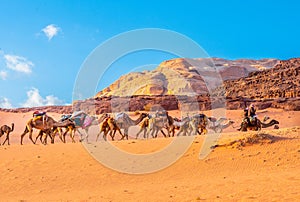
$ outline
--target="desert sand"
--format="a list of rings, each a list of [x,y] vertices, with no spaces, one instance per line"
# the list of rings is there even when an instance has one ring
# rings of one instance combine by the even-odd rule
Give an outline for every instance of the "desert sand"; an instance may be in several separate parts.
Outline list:
[[[285,111],[278,109],[266,109],[257,113],[260,118],[266,115],[278,120],[280,129],[267,128],[258,133],[267,135],[269,139],[247,144],[243,146],[231,143],[258,132],[238,132],[232,127],[225,129],[217,143],[225,146],[217,147],[204,159],[199,159],[199,155],[205,136],[196,136],[188,150],[179,159],[179,160],[164,169],[148,174],[127,174],[113,170],[100,163],[90,155],[90,151],[86,150],[86,145],[78,142],[79,137],[76,135],[76,143],[72,143],[68,136],[66,144],[60,142],[59,138],[55,139],[55,144],[42,145],[39,141],[35,146],[30,142],[27,135],[24,139],[24,145],[20,146],[20,135],[24,129],[27,120],[32,116],[32,112],[24,113],[16,113],[0,112],[0,125],[15,123],[15,129],[11,135],[11,145],[0,145],[0,178],[1,182],[0,197],[1,201],[300,201],[300,111]],[[133,126],[130,130],[130,140],[116,141],[112,143],[116,148],[134,154],[146,154],[161,151],[176,138],[164,138],[159,134],[159,138],[146,140],[133,138],[138,128]],[[90,145],[97,149],[105,145],[102,137],[99,142],[94,142],[98,128],[94,126],[90,134]],[[241,118],[241,110],[227,110],[226,116],[236,121],[234,127],[239,125]],[[179,116],[180,112],[171,110],[170,115]],[[61,115],[54,113],[48,113],[56,119]],[[109,158],[119,159],[115,155]],[[178,137],[183,140],[189,137]],[[36,137],[37,131],[33,131]]]

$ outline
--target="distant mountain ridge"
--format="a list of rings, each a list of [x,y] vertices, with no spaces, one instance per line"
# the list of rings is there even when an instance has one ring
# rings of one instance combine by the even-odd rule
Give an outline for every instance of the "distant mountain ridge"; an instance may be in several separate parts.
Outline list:
[[[197,102],[199,106],[198,110],[207,110],[211,109],[211,103],[222,103],[222,98],[226,98],[226,109],[242,109],[246,103],[255,103],[259,109],[264,109],[269,107],[300,111],[300,58],[295,58],[287,60],[264,59],[262,60],[247,60],[245,59],[232,61],[218,58],[213,58],[213,60],[207,59],[176,59],[162,62],[155,70],[151,71],[137,72],[124,75],[107,88],[100,92],[93,98],[82,100],[74,101],[72,106],[50,106],[31,108],[9,109],[0,109],[0,111],[17,112],[27,112],[35,110],[62,113],[72,113],[73,111],[84,110],[90,113],[94,113],[98,114],[110,112],[146,110],[150,107],[155,106],[160,106],[167,110],[195,110],[190,108],[191,103]],[[202,76],[204,74],[212,79],[212,84],[215,78],[212,71],[204,71],[206,66],[213,66],[218,69],[223,80],[222,85],[216,88],[209,95]],[[190,96],[191,91],[184,91],[192,89],[195,94]],[[201,69],[194,66],[201,64]],[[168,87],[175,89],[173,92]],[[150,83],[145,79],[149,79]]]
[[[192,92],[195,94],[206,94],[208,91],[206,83],[204,81],[203,76],[208,77],[211,85],[213,85],[215,79],[230,80],[248,76],[250,72],[260,71],[274,67],[280,60],[274,59],[251,60],[249,59],[229,60],[218,58],[201,58],[197,59],[179,58],[162,62],[154,71],[133,72],[122,76],[108,87],[97,93],[95,97],[108,96],[120,96],[143,95],[186,95]],[[213,68],[216,69],[220,75],[216,78],[215,72],[209,71]]]

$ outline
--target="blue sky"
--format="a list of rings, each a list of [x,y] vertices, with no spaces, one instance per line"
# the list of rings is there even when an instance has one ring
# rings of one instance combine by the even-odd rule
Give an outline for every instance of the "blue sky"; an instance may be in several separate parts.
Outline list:
[[[67,1],[9,0],[0,0],[0,106],[5,108],[71,103],[74,83],[81,66],[88,55],[99,45],[110,38],[118,34],[135,29],[150,28],[163,28],[181,33],[192,39],[202,46],[210,56],[229,59],[248,58],[273,58],[286,59],[300,56],[300,30],[299,26],[300,22],[299,10],[300,6],[299,1],[260,1],[256,0],[248,1],[158,1],[91,1],[81,1],[71,0]],[[98,86],[99,90],[113,82],[123,74],[137,67],[149,64],[158,64],[164,60],[177,57],[171,54],[152,51],[132,54],[114,64],[105,79]]]

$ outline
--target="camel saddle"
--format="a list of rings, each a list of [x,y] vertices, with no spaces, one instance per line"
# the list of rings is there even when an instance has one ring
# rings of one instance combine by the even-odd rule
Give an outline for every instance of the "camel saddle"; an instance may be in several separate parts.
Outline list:
[[[33,121],[35,121],[39,120],[39,119],[43,121],[43,125],[45,125],[46,120],[47,122],[48,116],[47,117],[46,112],[42,112],[36,111],[33,113]]]

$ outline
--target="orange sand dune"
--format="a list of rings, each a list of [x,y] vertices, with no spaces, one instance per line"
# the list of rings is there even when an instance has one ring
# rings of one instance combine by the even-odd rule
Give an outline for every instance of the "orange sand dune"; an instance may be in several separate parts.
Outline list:
[[[26,121],[31,117],[31,113],[18,114],[0,112],[0,124],[9,124],[14,121],[16,127],[11,136],[11,145],[0,146],[0,173],[1,187],[0,191],[1,201],[18,201],[22,200],[35,201],[155,201],[293,201],[300,201],[300,141],[299,112],[290,112],[279,110],[269,109],[260,113],[260,117],[267,115],[280,121],[280,130],[264,129],[261,133],[269,135],[272,139],[273,143],[265,143],[249,144],[245,147],[235,148],[231,146],[217,147],[204,159],[199,159],[199,154],[203,142],[206,136],[197,136],[189,148],[178,161],[164,169],[153,173],[136,175],[121,173],[111,169],[95,160],[86,149],[85,146],[100,151],[107,145],[102,141],[95,143],[95,136],[98,128],[94,127],[91,132],[90,140],[92,144],[71,143],[68,137],[68,143],[62,144],[57,137],[55,144],[43,145],[39,143],[35,146],[29,141],[27,135],[24,139],[25,146],[20,145],[20,134],[24,129]],[[141,155],[161,151],[175,139],[173,138],[159,138],[150,140],[134,139],[113,142],[112,145],[126,152]],[[242,133],[233,128],[227,128],[217,143],[226,144],[257,132]],[[235,120],[240,120],[241,111],[227,111],[227,116]],[[130,135],[134,137],[137,127],[130,130]],[[138,163],[133,165],[121,162],[126,166],[138,167]],[[179,112],[174,111],[170,114],[179,116]],[[57,119],[60,114],[49,114]],[[158,164],[165,159],[160,159],[156,162],[148,162]],[[118,160],[118,156],[111,156],[107,158],[113,158]],[[183,141],[188,137],[178,137]]]

